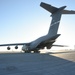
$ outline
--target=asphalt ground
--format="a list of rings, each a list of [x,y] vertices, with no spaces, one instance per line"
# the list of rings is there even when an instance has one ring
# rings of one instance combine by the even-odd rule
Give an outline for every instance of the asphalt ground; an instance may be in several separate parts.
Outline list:
[[[56,52],[40,53],[41,54],[35,53],[25,53],[27,54],[21,53],[10,53],[0,54],[0,75],[75,75],[75,51],[64,51],[62,52]]]

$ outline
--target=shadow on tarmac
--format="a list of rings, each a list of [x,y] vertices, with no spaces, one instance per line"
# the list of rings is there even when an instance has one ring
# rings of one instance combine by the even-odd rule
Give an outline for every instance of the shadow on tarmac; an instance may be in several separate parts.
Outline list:
[[[75,75],[75,61],[74,63],[75,59],[74,61],[70,61],[62,58],[51,55],[49,54],[51,53],[43,54],[36,54],[38,53],[32,54],[29,53],[25,54],[21,53],[17,54],[18,53],[15,53],[11,54],[0,54],[0,75]]]
[[[63,52],[57,51],[59,52],[47,52],[47,54],[60,54],[67,53],[71,53],[75,52],[75,51],[61,51]]]

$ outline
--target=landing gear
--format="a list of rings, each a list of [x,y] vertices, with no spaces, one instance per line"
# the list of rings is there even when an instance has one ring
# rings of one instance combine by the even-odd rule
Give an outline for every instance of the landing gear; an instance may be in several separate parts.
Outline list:
[[[34,53],[40,53],[40,51],[39,50],[35,50]]]
[[[38,50],[34,50],[33,53],[40,53],[40,51]],[[26,50],[28,51],[24,51],[24,53],[32,53],[32,51]]]
[[[24,53],[31,53],[31,51],[24,51]]]

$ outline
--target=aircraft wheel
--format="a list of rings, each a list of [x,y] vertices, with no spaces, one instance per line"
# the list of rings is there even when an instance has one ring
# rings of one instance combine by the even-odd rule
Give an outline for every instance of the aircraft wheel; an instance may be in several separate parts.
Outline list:
[[[31,53],[31,51],[25,51],[25,53]]]
[[[34,53],[40,53],[40,51],[36,50],[35,49]]]

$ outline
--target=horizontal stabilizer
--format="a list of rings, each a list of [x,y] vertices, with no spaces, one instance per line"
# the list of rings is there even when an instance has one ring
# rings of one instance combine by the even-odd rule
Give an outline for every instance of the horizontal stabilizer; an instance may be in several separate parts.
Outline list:
[[[75,11],[71,10],[63,10],[62,14],[75,14]]]
[[[62,14],[75,14],[75,11],[71,10],[65,10],[63,9],[67,6],[63,6],[59,8],[52,6],[49,4],[42,2],[41,2],[40,6],[42,7],[53,14],[54,13],[55,13],[60,10],[62,10]]]
[[[42,7],[53,14],[55,12],[59,10],[59,9],[55,7],[45,3],[41,2],[40,6]]]

